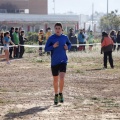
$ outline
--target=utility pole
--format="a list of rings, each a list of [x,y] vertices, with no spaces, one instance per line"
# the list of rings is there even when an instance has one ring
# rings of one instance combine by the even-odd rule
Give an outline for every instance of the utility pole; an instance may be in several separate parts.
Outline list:
[[[108,19],[109,7],[109,0],[107,0],[107,19]],[[107,32],[109,30],[109,26],[107,26]]]
[[[92,30],[93,30],[94,18],[94,3],[92,3]]]
[[[109,5],[109,0],[107,0],[107,15],[108,17]]]
[[[54,8],[53,7],[54,13],[55,16],[55,0],[53,0]]]

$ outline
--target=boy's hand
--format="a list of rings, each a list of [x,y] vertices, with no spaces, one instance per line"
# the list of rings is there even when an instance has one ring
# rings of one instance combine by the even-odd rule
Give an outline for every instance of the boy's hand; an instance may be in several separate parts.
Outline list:
[[[65,43],[64,48],[66,50],[68,50],[68,47]]]
[[[59,42],[57,42],[52,46],[55,48],[59,46]]]

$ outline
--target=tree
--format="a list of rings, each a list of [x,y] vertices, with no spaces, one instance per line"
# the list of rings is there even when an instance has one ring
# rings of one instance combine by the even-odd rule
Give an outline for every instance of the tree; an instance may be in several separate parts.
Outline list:
[[[120,27],[120,15],[116,14],[119,12],[116,10],[114,11],[110,11],[112,12],[107,15],[103,15],[105,16],[101,17],[100,21],[100,25],[101,31],[108,31],[113,29],[118,30]]]

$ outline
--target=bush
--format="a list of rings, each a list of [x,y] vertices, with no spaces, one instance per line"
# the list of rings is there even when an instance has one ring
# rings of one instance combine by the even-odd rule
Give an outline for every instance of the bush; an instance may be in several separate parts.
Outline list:
[[[25,43],[30,45],[37,44],[38,44],[38,33],[33,32],[29,32],[28,31],[27,36],[28,41]],[[43,43],[44,45],[46,42],[45,37]]]
[[[34,43],[35,41],[35,43],[38,42],[38,33],[32,32],[28,32],[27,35],[28,42],[29,41]]]

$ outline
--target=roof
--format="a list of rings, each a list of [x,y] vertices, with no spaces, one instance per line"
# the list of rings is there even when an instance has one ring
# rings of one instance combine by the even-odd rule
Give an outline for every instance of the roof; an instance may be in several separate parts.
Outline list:
[[[1,12],[0,17],[0,22],[10,22],[10,21],[14,22],[18,21],[16,22],[53,22],[57,21],[62,22],[78,22],[79,20],[79,15],[39,15],[25,14],[8,14],[6,13],[2,14]]]

